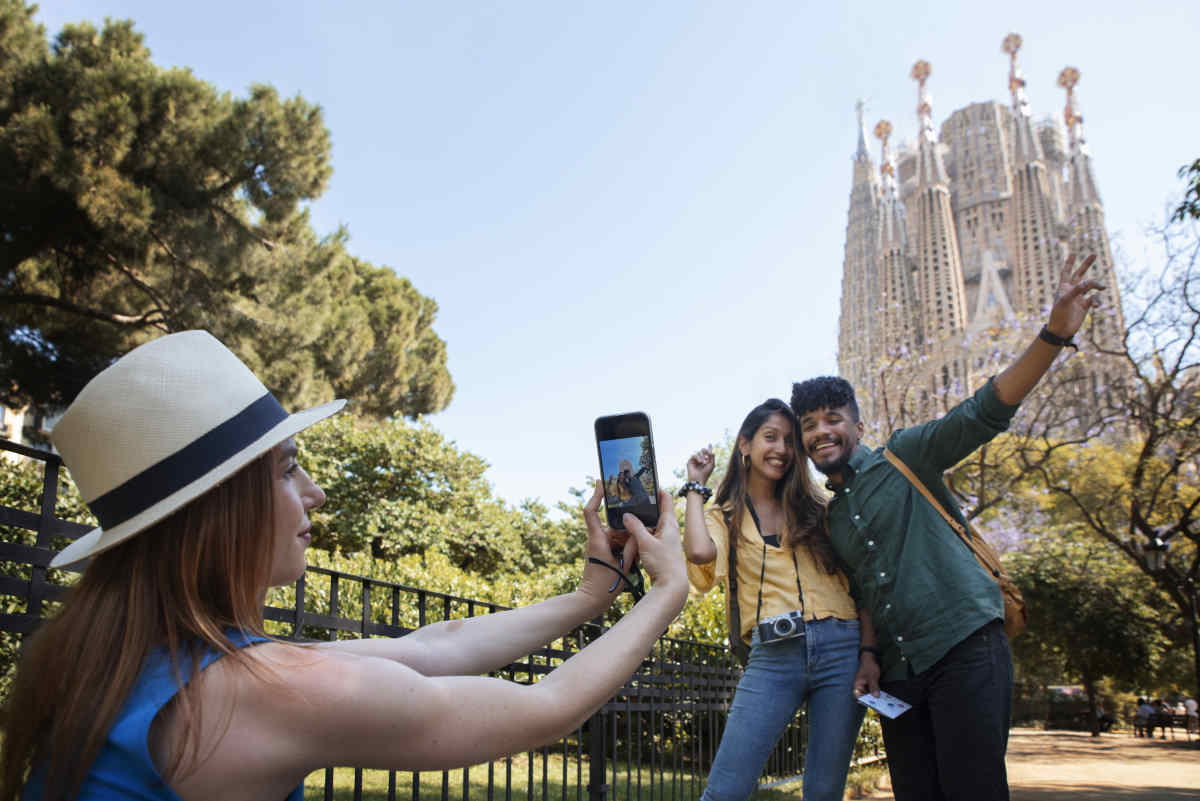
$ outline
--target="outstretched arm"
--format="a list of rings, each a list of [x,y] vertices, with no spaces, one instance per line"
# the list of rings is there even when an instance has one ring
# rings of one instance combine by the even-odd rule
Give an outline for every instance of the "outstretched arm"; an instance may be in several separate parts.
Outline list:
[[[1088,256],[1078,268],[1074,267],[1074,254],[1068,256],[1061,275],[1054,303],[1045,327],[1050,334],[1065,339],[1072,338],[1082,325],[1088,312],[1096,302],[1096,291],[1105,288],[1094,280],[1084,280],[1085,275],[1095,260],[1095,255]],[[1032,342],[1015,362],[993,379],[993,386],[999,400],[1008,405],[1017,405],[1022,401],[1043,376],[1063,347],[1047,342],[1039,337]]]
[[[340,641],[316,646],[346,653],[383,658],[402,663],[426,676],[476,675],[508,665],[603,613],[611,604],[623,586],[610,593],[617,573],[586,561],[583,576],[577,590],[525,607],[466,619],[441,622],[424,626],[403,637]],[[601,483],[597,482],[593,495],[583,509],[588,532],[586,556],[599,559],[616,566],[617,560],[611,552],[618,535],[603,526],[598,515],[599,504],[603,495]],[[636,551],[631,538],[621,538],[626,550],[623,564],[630,565]]]
[[[227,657],[206,669],[197,687],[199,707],[213,710],[193,726],[196,746],[185,754],[201,754],[199,766],[185,758],[177,777],[167,777],[171,788],[184,798],[217,797],[239,800],[284,795],[309,772],[327,764],[403,770],[433,770],[471,765],[554,741],[574,730],[626,682],[685,603],[688,587],[675,515],[664,514],[657,535],[647,531],[631,514],[623,518],[653,584],[643,599],[603,636],[532,685],[471,676],[426,677],[390,659],[379,659],[333,650],[307,649],[281,643],[263,643],[248,652],[259,669],[246,670]],[[165,736],[172,747],[181,745],[182,723],[169,722]],[[660,492],[660,508],[670,509],[670,496]]]

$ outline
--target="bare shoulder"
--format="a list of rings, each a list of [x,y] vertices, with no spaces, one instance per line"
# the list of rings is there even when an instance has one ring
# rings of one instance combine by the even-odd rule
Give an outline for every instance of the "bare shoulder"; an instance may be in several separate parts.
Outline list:
[[[341,752],[335,744],[347,744],[363,736],[364,724],[396,695],[419,696],[426,678],[393,661],[329,649],[270,641],[244,649],[236,657],[217,660],[195,678],[193,698],[200,712],[192,740],[188,741],[179,709],[162,718],[162,732],[172,754],[184,754],[184,769],[177,772],[180,778],[169,783],[184,801],[196,798],[284,797],[312,771],[327,764],[346,764],[358,761],[353,751]]]

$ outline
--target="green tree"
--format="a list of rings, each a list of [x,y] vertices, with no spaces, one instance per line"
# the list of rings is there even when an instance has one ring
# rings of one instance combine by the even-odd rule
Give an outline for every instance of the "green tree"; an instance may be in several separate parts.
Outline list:
[[[349,554],[366,551],[377,561],[413,554],[444,553],[459,568],[481,575],[524,572],[547,566],[569,565],[583,555],[582,491],[576,491],[576,505],[561,504],[556,518],[545,505],[528,499],[514,508],[494,496],[485,476],[486,461],[462,450],[425,422],[356,420],[344,414],[312,428],[300,436],[303,465],[328,497],[327,504],[311,513],[313,542],[317,548]]]
[[[1180,204],[1173,213],[1172,220],[1179,222],[1189,217],[1195,220],[1200,220],[1200,157],[1188,165],[1181,167],[1178,174],[1180,178],[1184,179],[1186,188],[1184,196]]]
[[[330,140],[319,108],[298,97],[282,100],[270,85],[254,85],[245,97],[231,97],[185,70],[156,67],[142,38],[129,21],[67,25],[50,46],[22,0],[0,0],[0,228],[0,375],[0,400],[9,405],[63,405],[98,371],[127,350],[166,332],[204,327],[226,342],[292,407],[344,395],[360,400],[359,411],[376,415],[413,415],[443,409],[453,392],[442,342],[431,329],[437,306],[392,272],[355,259],[346,254],[344,230],[318,240],[300,204],[320,196],[328,181]]]
[[[1028,543],[1026,549],[1010,556],[1009,566],[1033,613],[1026,633],[1012,642],[1017,671],[1044,684],[1064,678],[1081,681],[1088,698],[1092,735],[1100,734],[1097,711],[1098,689],[1105,677],[1127,687],[1152,683],[1153,671],[1163,651],[1165,640],[1157,627],[1155,610],[1150,601],[1157,595],[1132,566],[1109,547],[1066,526],[1050,526],[1050,530]]]

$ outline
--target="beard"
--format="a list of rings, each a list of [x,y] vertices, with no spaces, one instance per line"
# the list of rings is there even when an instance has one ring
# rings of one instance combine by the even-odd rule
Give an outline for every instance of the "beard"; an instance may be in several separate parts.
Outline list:
[[[849,463],[854,452],[856,446],[842,443],[842,451],[836,459],[825,464],[820,464],[810,456],[808,457],[817,471],[826,476],[842,473],[844,469]]]

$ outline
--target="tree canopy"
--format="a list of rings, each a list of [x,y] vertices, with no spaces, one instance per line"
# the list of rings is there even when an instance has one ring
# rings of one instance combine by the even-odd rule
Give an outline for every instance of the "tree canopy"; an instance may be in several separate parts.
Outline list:
[[[1098,731],[1096,712],[1099,681],[1109,677],[1124,686],[1153,685],[1154,671],[1166,645],[1156,623],[1153,583],[1147,581],[1117,553],[1068,526],[1060,525],[1028,544],[1025,550],[1010,557],[1010,567],[1033,613],[1027,633],[1013,641],[1014,659],[1027,678],[1057,681],[1067,678],[1082,682],[1089,700],[1093,731]]]
[[[159,67],[130,21],[67,25],[50,44],[23,0],[0,0],[0,372],[0,403],[56,406],[67,403],[95,373],[132,347],[167,332],[204,327],[229,345],[291,407],[342,396],[355,399],[359,411],[376,416],[417,415],[443,409],[453,393],[443,342],[432,329],[438,306],[389,269],[374,266],[347,254],[345,231],[318,238],[302,205],[323,193],[330,175],[330,137],[319,108],[298,97],[283,100],[270,85],[253,85],[245,97],[232,97],[184,69]]]
[[[461,449],[427,424],[393,420],[369,421],[340,416],[304,432],[300,438],[303,464],[316,483],[327,492],[328,504],[311,512],[313,546],[343,553],[367,552],[375,559],[391,560],[398,556],[440,552],[459,568],[483,575],[522,572],[546,566],[567,564],[582,556],[586,538],[578,508],[564,508],[566,519],[551,519],[548,508],[529,500],[513,508],[494,496],[484,476],[487,462]]]

